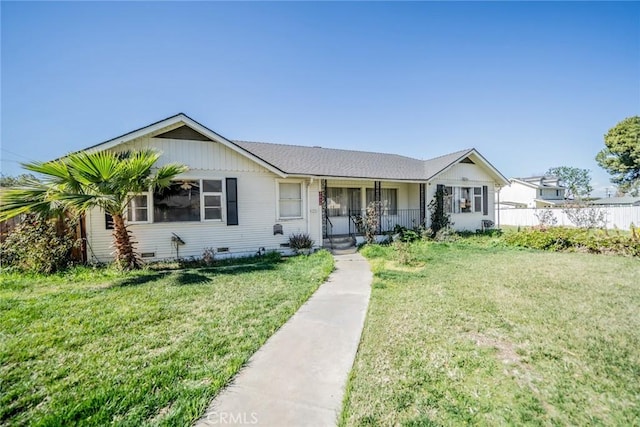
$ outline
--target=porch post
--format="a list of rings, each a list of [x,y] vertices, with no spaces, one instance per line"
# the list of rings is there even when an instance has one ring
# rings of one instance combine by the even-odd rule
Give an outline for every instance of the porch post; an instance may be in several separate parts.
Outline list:
[[[381,181],[374,181],[374,199],[378,225],[377,228],[377,233],[381,235],[381,213],[382,215],[381,208]]]
[[[426,184],[424,183],[420,183],[419,185],[420,213],[420,223],[421,227],[426,225],[425,219],[426,221]]]
[[[327,215],[328,217],[327,210],[327,180],[323,179],[321,183],[321,187],[323,195],[322,196],[322,207],[323,229],[323,238],[327,238],[328,236],[327,223]]]

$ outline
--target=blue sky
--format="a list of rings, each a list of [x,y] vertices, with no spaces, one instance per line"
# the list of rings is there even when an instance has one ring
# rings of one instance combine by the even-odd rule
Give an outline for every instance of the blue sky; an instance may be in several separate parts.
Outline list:
[[[50,159],[103,141],[177,113],[181,111],[228,138],[397,153],[422,159],[474,146],[508,177],[539,174],[554,166],[565,165],[591,169],[597,195],[603,195],[609,176],[593,161],[607,130],[626,117],[640,114],[640,3],[551,2],[535,3],[359,2],[355,3],[97,2],[1,2],[1,165],[3,174],[20,174],[19,161]]]

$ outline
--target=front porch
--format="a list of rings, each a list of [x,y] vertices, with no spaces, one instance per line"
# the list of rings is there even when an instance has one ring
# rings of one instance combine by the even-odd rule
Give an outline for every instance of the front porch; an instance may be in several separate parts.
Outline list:
[[[384,210],[382,209],[378,212],[374,212],[375,218],[371,223],[375,224],[376,234],[382,234],[393,231],[397,225],[409,229],[414,229],[425,225],[425,218],[423,217],[420,209],[397,209],[394,211]],[[326,232],[324,237],[335,236],[359,236],[364,235],[365,223],[369,221],[366,209],[361,210],[349,210],[347,215],[341,216],[329,216],[325,217],[326,224],[325,228]]]
[[[341,235],[354,236],[364,235],[365,223],[373,224],[377,235],[392,231],[397,225],[411,229],[426,225],[426,183],[358,180],[322,180],[323,237],[328,238]],[[368,206],[377,206],[376,208],[367,212]],[[373,221],[368,220],[373,215]]]

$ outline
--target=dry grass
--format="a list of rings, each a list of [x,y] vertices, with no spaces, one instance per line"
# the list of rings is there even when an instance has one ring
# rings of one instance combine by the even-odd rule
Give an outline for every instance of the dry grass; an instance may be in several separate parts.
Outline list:
[[[392,247],[372,247],[365,250],[375,274],[372,297],[364,332],[350,382],[341,421],[342,425],[519,425],[523,424],[544,425],[632,425],[640,420],[640,279],[640,263],[637,259],[575,253],[553,253],[512,249],[463,241],[455,244],[416,243],[411,249],[415,262],[425,264],[422,269],[407,271],[396,268],[396,254]]]

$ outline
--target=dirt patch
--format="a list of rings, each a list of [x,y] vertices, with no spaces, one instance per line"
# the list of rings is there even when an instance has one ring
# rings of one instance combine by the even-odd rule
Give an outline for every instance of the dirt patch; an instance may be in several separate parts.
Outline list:
[[[411,262],[407,264],[402,264],[398,262],[394,261],[389,261],[385,263],[385,268],[389,270],[395,271],[406,272],[417,272],[423,270],[427,263],[421,262]]]
[[[478,346],[485,347],[491,347],[496,349],[498,359],[507,364],[521,364],[521,358],[517,353],[514,345],[509,342],[500,340],[496,338],[487,336],[480,334],[471,334],[471,338]]]

